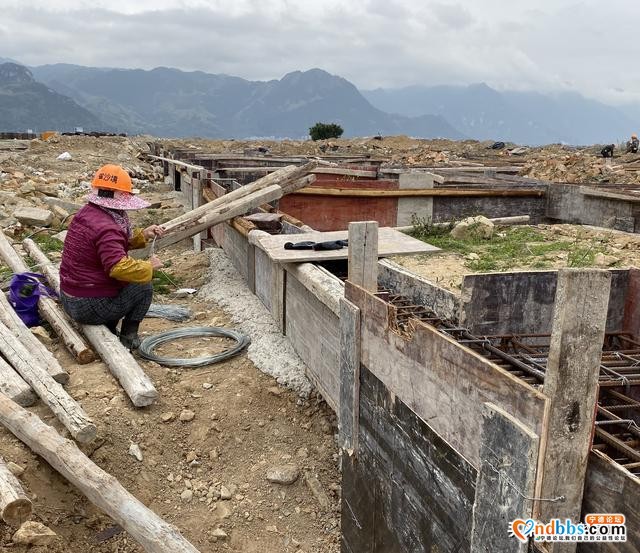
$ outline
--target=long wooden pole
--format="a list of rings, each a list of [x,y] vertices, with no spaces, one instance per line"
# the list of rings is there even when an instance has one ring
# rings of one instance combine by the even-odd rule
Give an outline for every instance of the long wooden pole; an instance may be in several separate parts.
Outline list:
[[[43,401],[70,432],[75,439],[82,443],[88,443],[95,438],[97,431],[95,426],[79,404],[69,396],[62,386],[49,375],[41,360],[33,355],[6,326],[0,323],[0,352],[4,357],[33,389]]]
[[[36,396],[31,388],[1,356],[0,359],[0,391],[20,405],[26,407],[34,404],[36,400]]]
[[[95,359],[94,353],[87,345],[52,298],[41,297],[39,303],[39,310],[43,317],[53,328],[57,335],[61,338],[65,345],[81,364],[89,363]],[[0,256],[14,273],[28,272],[29,268],[21,257],[13,248],[6,237],[3,232],[0,232]]]
[[[128,350],[124,348],[115,335],[108,330],[104,325],[81,325],[82,331],[114,376],[118,381],[136,407],[143,407],[153,404],[158,397],[158,393],[151,381]],[[38,263],[42,272],[55,290],[60,293],[60,281],[58,269],[32,241],[25,241],[25,247]]]
[[[291,165],[278,170],[252,183],[230,192],[213,201],[198,207],[161,225],[167,234],[171,234],[173,232],[197,221],[204,216],[211,210],[220,206],[247,196],[274,184],[281,186],[285,192],[289,192],[289,186],[295,186],[296,182],[309,173],[318,166],[318,162],[313,161],[299,167]]]
[[[6,326],[33,352],[46,364],[47,370],[54,380],[64,385],[69,381],[69,374],[65,371],[57,360],[49,350],[33,334],[16,313],[2,292],[0,295],[0,322]]]
[[[11,472],[6,464],[4,459],[0,455],[0,515],[4,522],[12,526],[19,526],[30,518],[32,511],[32,503],[25,493],[19,481]]]
[[[164,521],[127,491],[114,476],[107,473],[85,456],[72,441],[63,438],[51,427],[42,422],[39,417],[20,407],[4,395],[0,393],[0,423],[35,452],[42,457],[58,472],[85,495],[94,504],[128,532],[131,537],[141,544],[147,553],[198,553],[197,549],[182,536],[176,528]]]

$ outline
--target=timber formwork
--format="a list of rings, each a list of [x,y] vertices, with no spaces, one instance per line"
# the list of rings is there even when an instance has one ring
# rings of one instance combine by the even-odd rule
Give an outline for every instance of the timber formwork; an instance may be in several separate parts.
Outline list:
[[[551,432],[550,401],[545,389],[558,279],[555,270],[466,276],[460,294],[449,292],[385,259],[377,262],[378,289],[370,292],[347,280],[346,263],[282,265],[272,261],[253,236],[264,231],[242,217],[197,238],[219,244],[288,337],[307,367],[312,381],[339,416],[343,469],[342,524],[344,553],[525,551],[507,532],[508,517],[540,516],[563,508],[560,497],[541,497],[545,477],[555,472],[545,454],[557,439]],[[580,487],[582,513],[624,513],[627,519],[628,542],[580,544],[578,551],[631,553],[640,550],[640,330],[640,270],[610,270],[611,288],[602,313],[604,338],[596,384],[599,388],[592,432],[593,441],[583,482],[573,482],[569,474],[566,486]],[[243,185],[244,181],[203,170],[196,153],[172,152],[179,159],[168,161],[167,151],[158,151],[171,182],[178,180],[189,207]],[[281,213],[281,232],[295,234],[309,230],[300,218]],[[278,206],[263,206],[262,212],[277,211]]]

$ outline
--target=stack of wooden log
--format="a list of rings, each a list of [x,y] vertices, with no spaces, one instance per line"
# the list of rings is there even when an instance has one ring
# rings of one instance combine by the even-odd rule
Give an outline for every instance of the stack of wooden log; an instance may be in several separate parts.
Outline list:
[[[87,496],[91,501],[119,524],[150,553],[197,553],[196,549],[173,527],[161,519],[126,491],[116,479],[99,468],[79,450],[75,443],[60,436],[57,431],[23,408],[34,403],[37,396],[45,403],[78,442],[87,443],[96,438],[97,428],[81,407],[63,388],[70,377],[54,356],[32,333],[14,311],[4,294],[0,292],[0,423],[39,455]],[[86,344],[85,337],[120,383],[136,408],[152,404],[158,396],[155,387],[131,354],[105,326],[74,325],[53,298],[40,298],[40,313],[79,363],[89,363],[95,359],[94,351]],[[317,162],[311,162],[301,167],[289,166],[187,213],[165,224],[166,235],[155,247],[160,248],[196,234],[209,227],[244,214],[285,194],[311,184],[316,178],[308,173],[317,166]],[[33,505],[0,456],[0,516],[8,524],[17,526],[29,520]],[[31,239],[23,242],[24,253],[30,257],[54,289],[60,292],[60,281],[58,269]],[[15,249],[4,234],[0,231],[0,257],[14,273],[28,272],[29,268],[21,253]]]

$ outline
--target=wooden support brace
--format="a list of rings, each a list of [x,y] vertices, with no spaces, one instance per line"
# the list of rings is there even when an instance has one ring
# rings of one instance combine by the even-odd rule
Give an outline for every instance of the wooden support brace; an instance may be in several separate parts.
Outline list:
[[[376,292],[378,288],[377,284],[378,272],[377,266],[378,260],[378,223],[374,221],[367,222],[353,222],[349,224],[348,243],[348,280],[354,284],[371,292]]]
[[[606,271],[592,269],[570,270],[559,270],[548,361],[543,392],[550,400],[550,411],[540,496],[547,498],[564,497],[562,502],[542,502],[539,507],[540,519],[544,521],[553,518],[580,520],[583,492],[588,458],[591,445],[598,391],[598,383],[612,274]],[[555,553],[567,553],[576,551],[576,543],[554,543],[549,549]]]
[[[340,386],[339,409],[339,446],[351,455],[357,450],[359,419],[360,356],[360,310],[352,303],[344,298],[340,298]]]
[[[176,528],[164,521],[127,491],[116,478],[104,471],[83,454],[74,443],[61,437],[53,428],[43,423],[40,418],[17,405],[4,395],[0,393],[0,423],[35,452],[46,460],[52,467],[77,488],[96,506],[126,530],[131,537],[141,544],[147,553],[198,553],[198,550],[181,535]]]
[[[43,318],[49,323],[68,349],[81,364],[89,363],[95,359],[93,351],[89,348],[54,300],[50,298],[41,297],[39,301],[39,310]],[[0,233],[0,255],[4,261],[14,273],[18,273],[29,272],[29,268],[21,257],[13,248],[2,231]]]
[[[153,404],[157,398],[158,393],[151,381],[128,350],[122,346],[117,337],[103,325],[82,325],[83,332],[108,367],[111,372],[121,385],[135,406],[142,407]],[[34,243],[25,245],[40,265],[41,270],[53,288],[60,293],[60,284],[59,271],[36,245]]]
[[[515,519],[528,519],[532,517],[533,501],[539,445],[539,437],[526,426],[502,409],[490,403],[485,403],[480,454],[480,461],[473,512],[471,550],[475,553],[527,553],[528,545],[509,535],[508,531],[510,522]]]
[[[75,439],[82,443],[90,442],[95,438],[97,431],[95,426],[79,404],[69,396],[62,386],[49,375],[42,361],[33,355],[5,325],[0,324],[0,352],[38,395],[70,432]]]
[[[0,515],[5,523],[15,527],[19,526],[30,518],[32,511],[32,503],[25,493],[19,481],[11,472],[6,464],[4,459],[0,455]]]

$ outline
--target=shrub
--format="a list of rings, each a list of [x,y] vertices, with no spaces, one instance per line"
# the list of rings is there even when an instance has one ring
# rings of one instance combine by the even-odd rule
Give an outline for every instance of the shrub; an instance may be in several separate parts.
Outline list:
[[[340,125],[334,123],[328,124],[319,122],[309,129],[309,133],[313,141],[334,138],[339,138],[343,134],[344,130]]]

